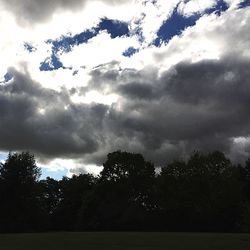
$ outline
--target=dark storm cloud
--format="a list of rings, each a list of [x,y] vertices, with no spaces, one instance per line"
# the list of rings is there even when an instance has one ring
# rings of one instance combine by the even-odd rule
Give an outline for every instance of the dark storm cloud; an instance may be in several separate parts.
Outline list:
[[[250,102],[249,97],[249,92],[250,88],[248,76],[249,76],[249,60],[239,60],[236,58],[232,58],[228,57],[221,61],[215,60],[208,60],[193,64],[187,63],[181,63],[175,66],[172,70],[172,74],[167,73],[162,79],[166,93],[179,102],[186,102],[192,104],[204,103],[211,102],[228,105],[234,103],[234,105],[240,105],[241,109],[243,104],[247,104]]]
[[[122,70],[119,65],[119,62],[114,61],[108,64],[101,65],[93,70],[91,74],[92,79],[89,85],[89,89],[97,89],[107,93],[117,93],[128,98],[148,99],[157,98],[160,92],[156,83],[157,79],[157,70],[154,68],[147,68],[140,71],[133,69],[126,69]]]
[[[19,22],[31,25],[41,22],[48,19],[55,13],[58,11],[68,10],[75,11],[81,9],[85,3],[89,2],[89,0],[1,0],[0,6],[2,5],[8,10],[12,12],[18,20]],[[129,0],[101,0],[104,2],[111,4],[118,4],[122,3],[129,2]]]
[[[93,73],[93,79],[99,83],[99,88],[106,89],[112,89],[122,95],[123,99],[117,105],[113,105],[109,112],[109,119],[105,121],[112,132],[112,136],[123,138],[123,142],[119,141],[115,145],[126,150],[136,150],[141,152],[157,162],[162,162],[165,157],[188,153],[194,150],[213,150],[217,149],[229,153],[234,137],[250,135],[250,119],[249,115],[250,97],[250,61],[246,59],[240,59],[236,56],[223,58],[219,60],[205,60],[197,63],[183,62],[170,69],[160,77],[152,70],[153,77],[148,77],[147,70],[138,72],[131,70],[120,71],[112,69],[112,74],[105,68],[103,72],[99,69]],[[137,141],[136,145],[130,142]]]
[[[102,120],[107,110],[106,106],[102,105],[80,105],[72,104],[69,97],[69,93],[65,90],[58,92],[41,87],[38,83],[32,81],[28,75],[24,75],[12,69],[11,71],[14,77],[13,82],[6,85],[0,85],[0,118],[0,146],[1,150],[30,150],[44,156],[49,157],[76,155],[88,153],[92,152],[98,149],[99,143],[102,139],[99,133],[102,129]]]
[[[143,83],[131,82],[133,83],[125,84],[119,87],[119,92],[126,96],[126,95],[133,98],[146,99],[152,99],[153,97],[157,98],[157,93],[155,93],[155,90],[152,85],[142,84]]]
[[[195,150],[221,150],[237,158],[237,149],[233,143],[233,137],[248,137],[250,133],[250,118],[249,114],[250,98],[250,60],[233,57],[223,58],[219,60],[205,60],[197,63],[185,62],[180,63],[159,76],[157,69],[146,69],[139,71],[127,69],[122,71],[114,61],[110,66],[102,65],[92,71],[92,77],[87,90],[95,89],[108,93],[116,93],[120,95],[118,102],[108,106],[97,104],[74,104],[70,99],[71,94],[79,93],[79,89],[57,91],[46,89],[37,83],[31,80],[28,74],[22,74],[12,69],[10,72],[15,78],[8,83],[0,86],[0,149],[5,151],[28,149],[46,158],[61,157],[80,159],[85,163],[93,163],[101,165],[105,158],[106,154],[118,149],[143,153],[148,160],[152,160],[157,164],[162,164],[167,161],[178,156],[184,156]]]

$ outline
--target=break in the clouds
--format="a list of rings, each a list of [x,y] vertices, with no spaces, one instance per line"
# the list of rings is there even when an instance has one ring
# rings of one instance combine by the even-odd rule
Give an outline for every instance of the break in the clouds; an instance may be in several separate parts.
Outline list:
[[[250,34],[250,12],[249,1],[232,0],[184,1],[175,0],[133,1],[13,1],[0,2],[0,30],[2,38],[0,42],[0,151],[4,154],[9,151],[29,150],[35,153],[46,173],[58,173],[76,174],[82,172],[96,173],[108,153],[118,149],[142,153],[158,165],[162,165],[167,161],[179,156],[185,156],[195,150],[221,150],[235,160],[243,160],[250,156],[250,121],[249,117],[250,93]]]
[[[59,57],[59,53],[63,52],[68,53],[73,50],[74,47],[88,42],[92,38],[98,35],[101,31],[106,31],[111,37],[113,39],[117,37],[128,36],[129,34],[128,23],[122,22],[115,20],[111,20],[106,18],[102,18],[97,26],[80,33],[73,36],[63,36],[58,39],[54,40],[48,40],[47,43],[52,45],[51,55],[42,62],[40,66],[40,70],[43,71],[56,70],[63,67],[63,65],[60,61]],[[32,46],[28,44],[25,44],[26,49],[30,52],[34,50]]]

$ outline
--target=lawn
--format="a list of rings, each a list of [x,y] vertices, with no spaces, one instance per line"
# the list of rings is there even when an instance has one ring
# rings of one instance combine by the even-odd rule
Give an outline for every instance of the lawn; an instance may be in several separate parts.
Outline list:
[[[199,233],[120,233],[106,232],[108,233],[53,233],[31,234],[12,234],[0,235],[0,250],[14,249],[21,250],[28,250],[32,249],[37,250],[98,250],[96,249],[106,250],[175,250],[250,250],[250,234],[221,234]]]

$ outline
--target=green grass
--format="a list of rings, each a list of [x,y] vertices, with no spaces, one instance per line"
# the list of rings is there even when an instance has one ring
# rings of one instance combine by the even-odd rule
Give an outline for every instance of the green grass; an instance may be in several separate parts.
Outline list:
[[[109,232],[105,233],[53,233],[31,234],[12,234],[0,235],[0,250],[8,250],[12,249],[23,250],[28,250],[32,249],[37,250],[98,250],[168,250],[246,250],[250,250],[250,234],[221,234],[199,233],[118,233]]]

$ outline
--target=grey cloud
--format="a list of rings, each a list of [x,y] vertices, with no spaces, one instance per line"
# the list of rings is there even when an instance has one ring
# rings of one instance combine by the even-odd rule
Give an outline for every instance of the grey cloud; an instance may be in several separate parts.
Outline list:
[[[126,95],[133,98],[146,99],[152,99],[153,97],[157,98],[158,96],[157,92],[156,92],[154,87],[151,85],[144,84],[135,82],[131,82],[133,83],[126,84],[119,86],[119,92],[122,94],[126,96]]]
[[[193,64],[189,63],[180,63],[172,69],[173,74],[166,74],[165,78],[163,77],[162,81],[165,81],[165,91],[173,98],[174,98],[180,102],[194,103],[193,104],[205,103],[213,101],[215,104],[218,100],[220,104],[224,103],[226,105],[233,102],[236,104],[247,104],[249,100],[249,92],[250,88],[248,79],[249,71],[249,60],[240,60],[236,58],[226,58],[221,61],[215,60],[208,60]],[[242,101],[239,103],[239,99]]]
[[[101,65],[92,71],[91,74],[92,79],[87,90],[86,88],[85,91],[91,89],[96,89],[105,93],[111,93],[115,92],[125,96],[128,98],[149,99],[156,98],[159,96],[159,84],[156,83],[158,78],[157,75],[157,68],[148,68],[138,71],[134,69],[121,69],[118,61],[109,63],[111,64]]]
[[[196,63],[182,62],[159,76],[157,69],[146,69],[141,71],[114,69],[112,64],[109,70],[107,65],[94,70],[88,90],[92,88],[121,95],[119,101],[109,106],[97,104],[76,104],[71,102],[70,97],[72,93],[77,93],[78,89],[56,91],[43,88],[41,85],[31,80],[27,74],[22,74],[12,69],[14,80],[8,84],[0,86],[0,149],[5,151],[28,149],[48,159],[56,157],[73,158],[86,164],[93,164],[101,165],[105,159],[107,153],[118,149],[137,152],[144,154],[148,160],[152,160],[159,166],[167,161],[180,155],[184,157],[194,150],[221,150],[236,159],[239,151],[242,157],[241,151],[236,148],[232,138],[239,137],[248,137],[250,133],[250,118],[249,114],[250,94],[250,60],[239,58],[224,57],[220,61],[206,60]],[[247,147],[245,156],[249,155]]]
[[[83,167],[75,168],[70,169],[70,173],[74,175],[84,174],[88,174],[88,172],[84,167],[83,165]]]
[[[154,59],[158,62],[166,62],[166,59],[170,59],[175,58],[175,55],[182,55],[185,57],[195,59],[196,52],[202,55],[204,51],[197,50],[194,42],[203,44],[204,40],[208,42],[206,51],[213,57],[221,57],[230,55],[232,58],[236,57],[249,58],[250,36],[250,13],[249,8],[245,8],[246,9],[228,11],[223,13],[223,15],[215,19],[211,19],[206,15],[200,18],[194,27],[190,31],[192,32],[184,32],[180,38],[168,43],[164,50],[156,50],[154,54]],[[193,51],[190,55],[186,57],[183,53],[183,48],[188,48],[184,51]],[[214,54],[213,47],[214,46],[218,48],[218,55]],[[204,26],[204,20],[206,24]],[[210,21],[205,19],[210,19]]]
[[[37,23],[42,22],[50,18],[55,12],[66,10],[75,11],[79,10],[83,7],[85,3],[89,2],[89,0],[1,0],[0,6],[2,6],[13,13],[17,19],[19,23],[28,25],[32,25]],[[122,3],[129,2],[129,0],[101,0],[104,2],[111,4],[118,4]]]
[[[250,136],[250,119],[249,115],[250,93],[249,73],[250,59],[235,57],[225,57],[220,60],[205,60],[197,63],[183,62],[178,64],[166,72],[161,77],[157,77],[157,71],[152,70],[152,79],[145,73],[127,70],[114,72],[112,69],[112,77],[102,83],[99,87],[104,89],[108,88],[122,95],[120,102],[110,108],[108,118],[105,122],[107,127],[112,131],[108,136],[123,139],[108,149],[114,150],[118,148],[126,150],[138,151],[162,164],[165,157],[174,157],[187,154],[195,150],[221,150],[231,155],[232,138],[242,136]],[[107,73],[99,70],[98,75],[94,74],[93,79],[106,79]]]
[[[5,151],[14,150],[30,150],[40,155],[52,158],[58,156],[68,157],[92,152],[98,150],[99,144],[102,139],[102,134],[100,134],[103,119],[107,110],[107,106],[95,104],[89,105],[80,105],[74,104],[70,101],[69,94],[65,89],[58,92],[41,87],[38,83],[32,81],[28,76],[12,70],[14,77],[13,82],[6,85],[0,85],[0,103],[1,107],[0,112],[1,119],[0,124],[0,148]]]

